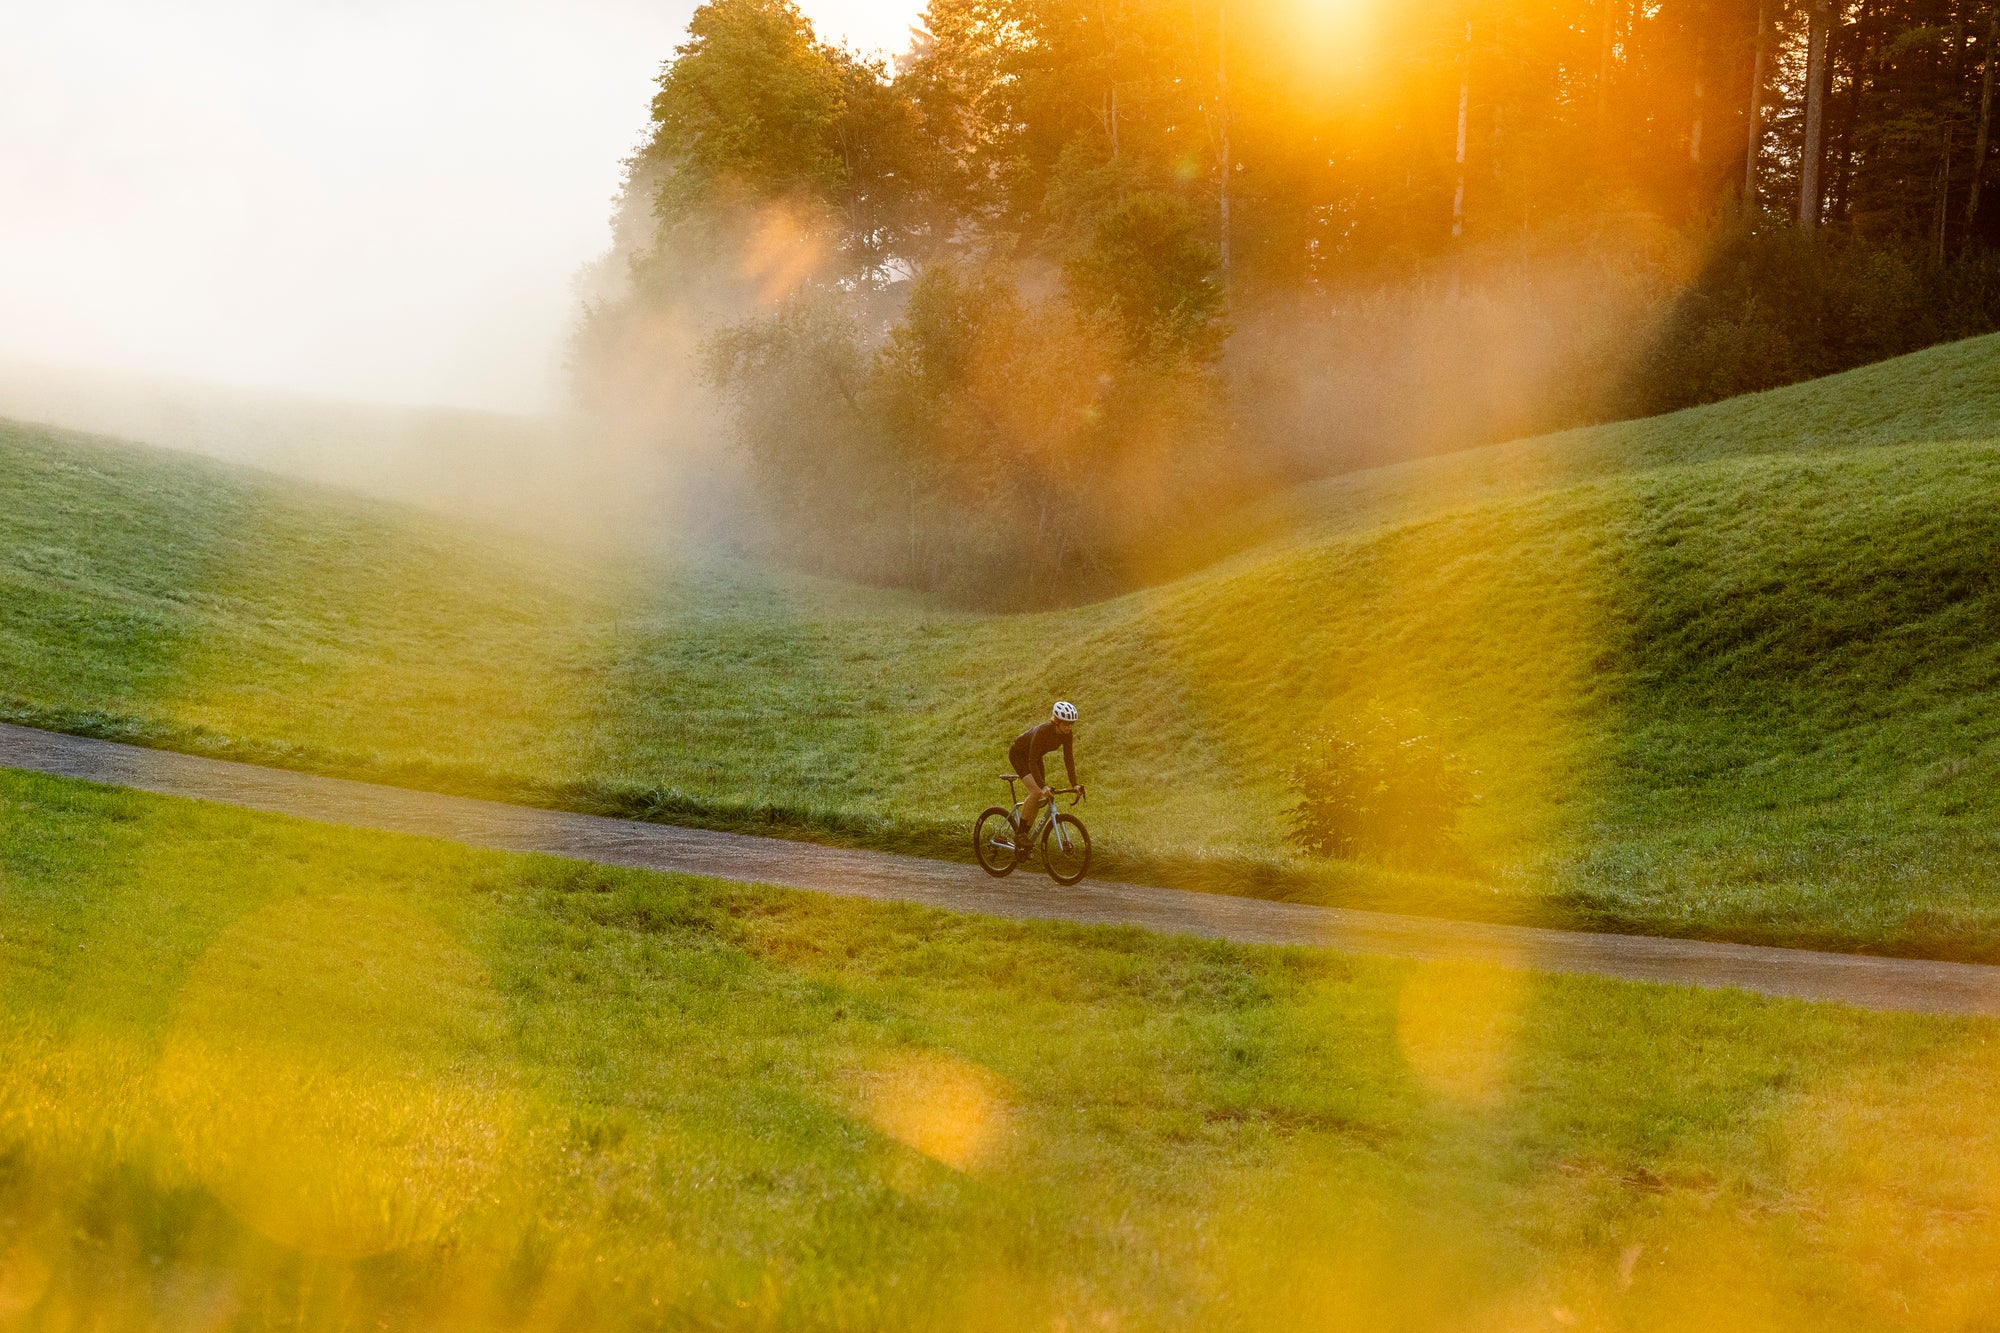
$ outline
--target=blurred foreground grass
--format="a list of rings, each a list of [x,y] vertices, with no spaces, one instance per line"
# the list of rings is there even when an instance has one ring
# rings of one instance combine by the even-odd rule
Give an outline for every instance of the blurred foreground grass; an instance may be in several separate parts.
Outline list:
[[[2000,954],[2000,339],[1989,338],[1678,415],[1482,449],[1306,486],[1243,520],[1230,557],[1164,586],[1085,608],[1027,616],[980,616],[716,557],[592,562],[415,513],[162,452],[0,424],[0,715],[20,721],[411,785],[612,813],[964,857],[970,816],[997,798],[1006,741],[1061,696],[1083,707],[1079,747],[1101,872],[1207,889],[1468,916],[1984,959]],[[1445,872],[1300,861],[1284,845],[1285,770],[1304,731],[1410,717],[1476,766],[1482,802],[1465,820],[1463,858]]]
[[[0,774],[0,1328],[677,1328],[1408,1329],[1970,1328],[2000,1303],[2000,1026],[1462,966],[1423,966],[1044,924],[1014,924],[364,834],[20,774]]]

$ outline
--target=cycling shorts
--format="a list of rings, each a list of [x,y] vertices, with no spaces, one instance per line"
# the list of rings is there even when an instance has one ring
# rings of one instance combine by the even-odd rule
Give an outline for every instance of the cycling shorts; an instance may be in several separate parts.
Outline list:
[[[1043,786],[1047,786],[1043,756],[1029,757],[1029,747],[1024,738],[1015,743],[1009,750],[1009,760],[1016,775],[1026,777],[1032,774],[1036,781]]]

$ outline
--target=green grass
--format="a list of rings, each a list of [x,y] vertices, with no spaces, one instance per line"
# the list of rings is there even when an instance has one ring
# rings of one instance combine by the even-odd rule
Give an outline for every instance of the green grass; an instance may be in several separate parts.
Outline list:
[[[2000,1117],[1992,1077],[1995,1025],[1461,966],[1416,965],[1046,924],[1022,924],[497,853],[327,827],[29,775],[0,773],[0,1326],[19,1327],[1273,1328],[1967,1328],[2000,1299]]]
[[[712,557],[596,564],[418,515],[187,458],[20,427],[0,427],[0,715],[29,722],[396,782],[600,811],[963,856],[968,818],[997,797],[1005,741],[1060,695],[1083,707],[1079,748],[1102,871],[1203,888],[1437,913],[1980,959],[2000,958],[2000,341],[1981,338],[1811,384],[1670,416],[1485,449],[1304,487],[1233,526],[1237,553],[1165,586],[1073,611],[987,618]],[[1285,850],[1285,770],[1302,730],[1386,713],[1413,714],[1478,768],[1482,803],[1464,820],[1464,860],[1448,874],[1298,860]]]

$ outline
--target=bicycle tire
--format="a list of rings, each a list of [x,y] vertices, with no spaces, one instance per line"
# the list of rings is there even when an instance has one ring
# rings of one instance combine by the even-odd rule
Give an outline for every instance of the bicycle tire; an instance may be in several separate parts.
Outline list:
[[[1040,843],[1043,864],[1052,879],[1065,886],[1079,882],[1089,871],[1092,853],[1090,835],[1082,822],[1073,815],[1062,813],[1056,815],[1044,831]],[[1071,836],[1080,844],[1080,857],[1076,848],[1064,849],[1059,841],[1052,849],[1051,839],[1058,837],[1058,827],[1066,828]]]
[[[1012,813],[1004,807],[994,806],[987,809],[976,820],[973,835],[973,843],[976,858],[982,869],[995,878],[1010,874],[1020,860],[1020,850],[1013,846],[1015,831]],[[996,842],[989,848],[989,840],[997,833],[1005,833],[1005,850]],[[989,850],[994,855],[989,860]]]

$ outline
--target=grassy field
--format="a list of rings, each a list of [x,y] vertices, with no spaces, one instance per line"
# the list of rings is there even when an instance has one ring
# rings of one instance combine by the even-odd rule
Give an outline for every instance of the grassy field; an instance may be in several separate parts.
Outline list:
[[[714,557],[594,563],[345,496],[173,455],[19,427],[0,427],[0,714],[22,721],[384,780],[601,811],[962,855],[968,817],[997,797],[1005,741],[1061,695],[1084,709],[1079,746],[1103,871],[1228,891],[1461,915],[1986,959],[2000,944],[2000,341],[1983,338],[1756,398],[1344,477],[1290,494],[1235,524],[1232,554],[1182,579],[1099,605],[1029,616],[983,617]],[[1454,746],[1480,772],[1461,863],[1450,875],[1297,860],[1283,846],[1284,770],[1303,730],[1387,714],[1413,719]]]
[[[1459,966],[1403,964],[1056,925],[1007,923],[359,833],[34,776],[0,775],[0,1328],[119,1327],[1361,1329],[1972,1328],[2000,1297],[2000,1116],[1995,1025]]]

